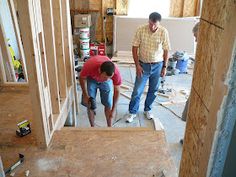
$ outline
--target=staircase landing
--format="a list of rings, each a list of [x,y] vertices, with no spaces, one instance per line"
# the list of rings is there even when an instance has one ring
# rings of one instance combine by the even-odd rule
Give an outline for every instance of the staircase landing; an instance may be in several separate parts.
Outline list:
[[[24,176],[24,172],[29,169],[30,173],[30,176],[41,177],[57,176],[58,177],[66,176],[85,177],[136,177],[159,177],[159,172],[164,171],[165,177],[177,177],[175,166],[170,157],[166,143],[165,136],[163,131],[154,131],[142,128],[123,128],[119,129],[105,128],[89,128],[85,129],[65,128],[60,131],[56,131],[50,146],[47,150],[28,146],[24,147],[0,147],[0,153],[5,167],[7,167],[16,161],[19,152],[25,155],[25,163],[16,169],[16,176]]]

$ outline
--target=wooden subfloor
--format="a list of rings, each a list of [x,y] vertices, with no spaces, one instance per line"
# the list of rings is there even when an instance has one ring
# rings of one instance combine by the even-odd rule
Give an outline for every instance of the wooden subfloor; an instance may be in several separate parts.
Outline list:
[[[177,177],[175,166],[170,157],[166,143],[165,136],[163,131],[154,131],[143,128],[110,129],[108,128],[96,129],[89,128],[81,129],[71,128],[66,128],[60,131],[56,131],[50,146],[48,149],[41,149],[26,143],[25,147],[7,146],[0,146],[0,152],[3,162],[5,168],[15,162],[18,157],[18,153],[21,153],[25,155],[25,162],[15,170],[15,176],[23,176],[26,170],[31,171],[29,176],[40,177],[50,177],[54,176],[61,177],[65,176],[86,177],[153,177],[163,171],[166,177]]]

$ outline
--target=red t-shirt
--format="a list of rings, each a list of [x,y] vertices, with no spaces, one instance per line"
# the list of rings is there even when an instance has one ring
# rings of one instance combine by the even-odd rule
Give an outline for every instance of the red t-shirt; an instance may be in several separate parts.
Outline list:
[[[90,58],[85,62],[81,71],[80,76],[84,78],[86,77],[90,77],[98,82],[103,82],[106,80],[102,80],[100,77],[100,73],[99,72],[101,64],[106,61],[111,61],[108,57],[104,56],[100,56],[98,55]],[[120,73],[118,68],[116,64],[115,65],[115,69],[113,77],[111,79],[113,80],[113,84],[116,85],[121,85],[122,81]]]

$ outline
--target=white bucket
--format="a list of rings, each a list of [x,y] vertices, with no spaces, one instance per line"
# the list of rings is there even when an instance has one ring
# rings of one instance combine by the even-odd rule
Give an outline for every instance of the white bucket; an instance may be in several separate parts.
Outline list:
[[[90,33],[89,28],[79,28],[79,35],[80,39],[86,39],[90,38]]]
[[[84,50],[85,49],[89,49],[90,47],[89,43],[90,39],[80,39],[80,49]]]
[[[85,50],[80,50],[81,59],[85,59],[83,58],[88,57],[90,56],[90,49],[83,49]]]

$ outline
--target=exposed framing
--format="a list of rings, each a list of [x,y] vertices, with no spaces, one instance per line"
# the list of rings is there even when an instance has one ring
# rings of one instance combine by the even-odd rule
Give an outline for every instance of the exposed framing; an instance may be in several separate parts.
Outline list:
[[[67,94],[66,74],[65,61],[64,42],[64,38],[62,20],[61,0],[53,0],[52,2],[53,8],[53,12],[54,28],[57,30],[54,30],[55,41],[56,53],[57,62],[58,68],[59,88],[60,97],[62,98],[66,98]]]
[[[17,41],[18,46],[21,59],[22,63],[20,64],[22,64],[23,72],[26,82],[28,81],[27,69],[26,67],[25,60],[25,56],[22,43],[20,32],[19,26],[17,18],[16,13],[15,5],[13,0],[8,0],[8,3],[12,19],[15,33]]]
[[[6,81],[15,82],[16,82],[16,78],[14,69],[12,61],[8,47],[8,46],[4,30],[2,23],[1,17],[0,19],[0,42],[2,57],[2,64],[0,65],[3,65],[5,70],[6,76]]]

